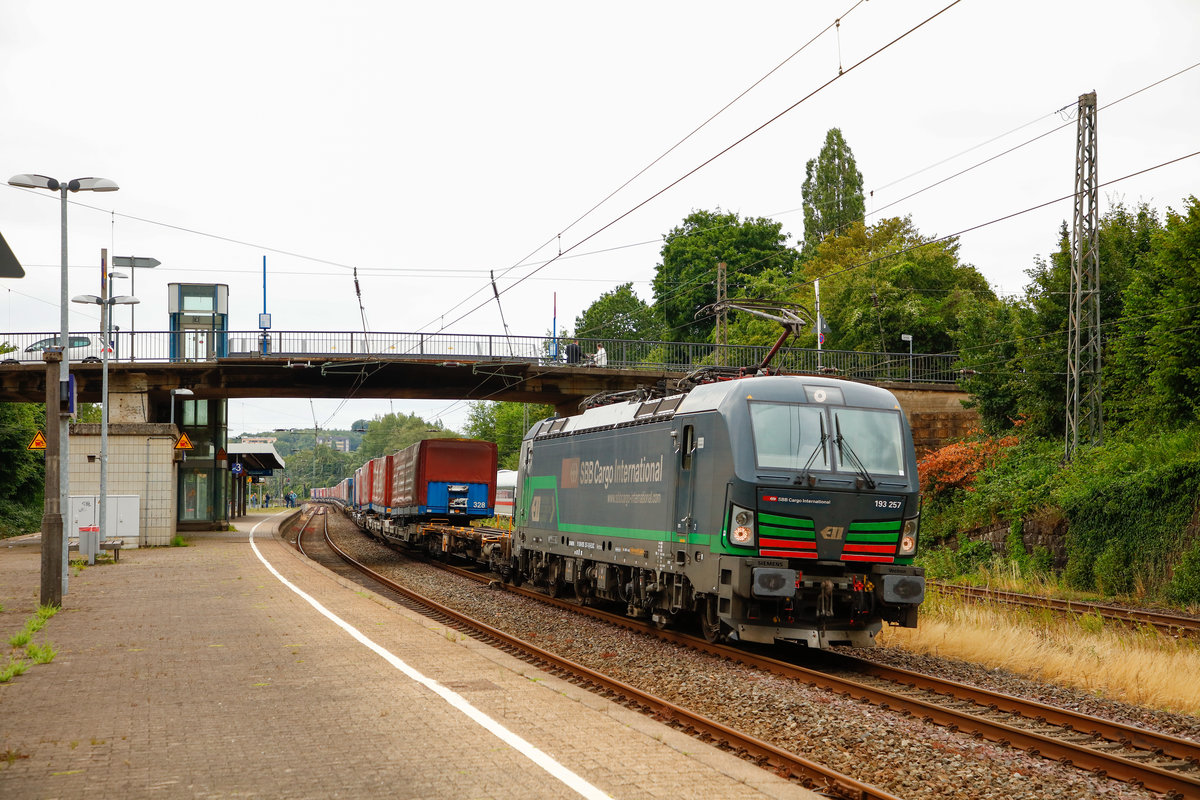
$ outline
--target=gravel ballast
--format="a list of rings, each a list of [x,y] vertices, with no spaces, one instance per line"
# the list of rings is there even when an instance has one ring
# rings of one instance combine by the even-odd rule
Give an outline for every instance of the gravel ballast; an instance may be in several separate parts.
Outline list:
[[[1045,800],[1049,798],[1162,798],[1156,794],[982,740],[770,674],[472,582],[431,565],[409,559],[363,535],[351,521],[338,514],[330,514],[330,531],[338,545],[361,562],[411,589],[530,642],[659,697],[906,798],[958,798],[976,800]],[[979,686],[1200,741],[1200,719],[1105,701],[1091,695],[975,665],[884,648],[871,651],[855,650],[854,655]]]

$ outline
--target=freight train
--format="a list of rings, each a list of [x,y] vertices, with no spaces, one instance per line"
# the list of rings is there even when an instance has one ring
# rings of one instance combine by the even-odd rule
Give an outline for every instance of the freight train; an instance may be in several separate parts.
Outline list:
[[[493,536],[485,543],[469,524],[495,516],[497,472],[497,448],[493,442],[464,439],[433,439],[421,441],[403,450],[368,461],[335,487],[312,490],[313,499],[337,503],[345,507],[359,525],[369,534],[378,539],[417,547],[436,555],[454,554],[475,560],[486,560]],[[457,541],[464,537],[472,541],[464,543]],[[458,531],[450,538],[448,531]]]
[[[583,603],[609,603],[661,627],[693,619],[707,639],[767,643],[789,641],[818,649],[833,646],[871,647],[883,623],[914,628],[925,585],[922,568],[914,566],[919,530],[919,487],[911,431],[894,395],[882,388],[829,378],[792,375],[765,375],[701,383],[681,392],[635,393],[569,417],[555,417],[536,422],[523,439],[519,457],[511,532],[461,528],[458,533],[413,515],[413,505],[401,513],[363,492],[350,504],[361,524],[374,535],[478,560],[512,583],[528,582],[554,595],[570,592]],[[478,476],[495,476],[494,450],[480,461]],[[364,464],[353,482],[371,481],[371,467]]]

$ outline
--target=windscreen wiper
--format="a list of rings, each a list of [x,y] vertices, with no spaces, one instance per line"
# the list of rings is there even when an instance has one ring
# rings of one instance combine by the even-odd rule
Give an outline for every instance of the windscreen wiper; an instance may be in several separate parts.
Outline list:
[[[821,435],[819,440],[804,465],[801,471],[801,475],[797,477],[797,482],[806,481],[811,485],[815,482],[813,476],[809,473],[809,469],[818,454],[824,452],[824,447],[829,439],[829,435],[825,429],[823,414],[820,418],[820,423]]]
[[[849,456],[850,462],[867,487],[874,490],[876,486],[874,479],[870,475],[865,466],[843,435],[840,430],[840,422],[835,416],[835,422],[837,433],[836,442],[839,447],[839,453],[844,450]]]

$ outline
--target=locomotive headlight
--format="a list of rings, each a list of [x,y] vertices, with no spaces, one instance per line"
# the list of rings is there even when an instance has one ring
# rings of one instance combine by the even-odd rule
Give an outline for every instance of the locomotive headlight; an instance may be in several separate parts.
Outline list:
[[[915,554],[917,545],[919,522],[919,517],[915,517],[904,520],[900,542],[899,555],[906,556]]]
[[[751,547],[755,545],[756,541],[754,519],[754,512],[737,506],[733,506],[731,516],[732,523],[729,533],[729,539],[732,544],[744,547]]]

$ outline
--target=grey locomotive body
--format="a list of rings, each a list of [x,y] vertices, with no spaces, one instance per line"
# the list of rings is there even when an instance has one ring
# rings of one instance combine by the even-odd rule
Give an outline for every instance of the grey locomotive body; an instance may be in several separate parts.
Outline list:
[[[547,419],[533,426],[523,441],[518,476],[511,573],[557,593],[571,590],[580,600],[619,602],[629,614],[665,625],[682,616],[696,616],[706,637],[758,642],[793,641],[819,648],[834,645],[871,646],[883,622],[914,628],[924,592],[923,570],[912,565],[917,540],[919,493],[911,431],[893,395],[884,389],[846,381],[800,376],[767,376],[703,384],[684,394],[597,407],[573,417]]]

